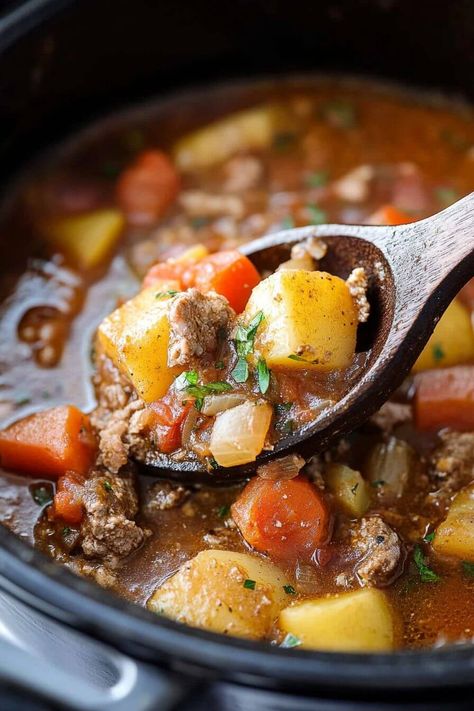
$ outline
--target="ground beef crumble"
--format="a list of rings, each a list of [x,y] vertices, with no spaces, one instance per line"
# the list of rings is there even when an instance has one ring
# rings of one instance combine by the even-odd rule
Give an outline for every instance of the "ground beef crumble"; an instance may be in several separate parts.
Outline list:
[[[352,543],[361,556],[360,560],[356,567],[356,572],[360,583],[364,586],[383,586],[389,584],[394,579],[402,557],[401,543],[397,534],[377,515],[361,519],[352,531]]]

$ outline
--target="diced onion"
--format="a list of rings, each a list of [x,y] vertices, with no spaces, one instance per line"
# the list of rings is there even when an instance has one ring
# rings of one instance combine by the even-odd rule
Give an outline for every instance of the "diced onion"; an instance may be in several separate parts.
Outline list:
[[[202,414],[209,416],[216,415],[220,412],[224,411],[241,404],[246,400],[246,396],[238,393],[223,393],[225,394],[212,395],[205,397],[203,405],[201,409]]]
[[[272,407],[267,402],[257,402],[248,401],[218,414],[211,433],[210,449],[214,458],[219,465],[225,467],[237,466],[254,461],[263,448],[273,413]]]
[[[369,455],[366,467],[366,475],[378,492],[385,497],[401,497],[407,484],[410,473],[415,463],[415,457],[413,449],[404,441],[391,436],[387,443],[380,443],[374,446]]]
[[[276,481],[277,480],[288,480],[298,476],[299,472],[305,464],[305,460],[300,456],[296,454],[293,454],[260,466],[257,470],[257,475],[264,479]]]
[[[182,447],[186,449],[189,447],[193,430],[198,418],[199,414],[198,410],[196,408],[192,407],[187,414],[183,423],[181,441],[182,439]]]

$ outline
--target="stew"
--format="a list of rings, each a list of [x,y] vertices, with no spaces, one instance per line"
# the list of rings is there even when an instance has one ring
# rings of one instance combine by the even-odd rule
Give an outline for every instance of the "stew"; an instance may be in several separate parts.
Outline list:
[[[306,461],[296,454],[261,465],[257,456],[289,433],[315,419],[349,390],[368,356],[359,333],[370,316],[367,278],[361,264],[345,275],[327,272],[325,242],[310,237],[270,272],[260,272],[237,248],[252,238],[290,227],[331,222],[395,225],[431,215],[474,189],[474,123],[471,108],[363,83],[282,80],[276,85],[229,86],[161,102],[99,122],[38,161],[11,187],[0,216],[0,241],[3,260],[0,361],[0,521],[63,565],[155,613],[209,630],[291,647],[354,651],[378,651],[470,642],[474,635],[474,282],[469,283],[447,309],[405,383],[369,422],[331,449]],[[208,470],[256,461],[256,475],[244,484],[211,487],[148,476],[140,468],[158,456],[201,461]]]

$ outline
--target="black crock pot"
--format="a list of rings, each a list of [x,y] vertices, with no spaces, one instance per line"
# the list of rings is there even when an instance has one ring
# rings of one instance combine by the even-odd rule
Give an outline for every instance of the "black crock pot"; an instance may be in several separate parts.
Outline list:
[[[0,170],[2,186],[36,152],[98,115],[143,98],[211,80],[312,70],[347,72],[391,79],[415,86],[431,87],[474,99],[474,3],[470,0],[337,0],[287,3],[282,0],[194,0],[32,0],[24,3],[11,3],[0,20]],[[471,709],[474,705],[474,646],[464,646],[387,655],[335,654],[286,650],[194,630],[157,617],[122,600],[59,567],[0,526],[0,620],[11,614],[21,620],[24,633],[36,637],[35,654],[4,639],[0,643],[0,676],[8,693],[33,693],[39,708],[118,709],[141,711],[147,709],[364,709]],[[2,695],[1,708],[13,708],[6,700],[14,697]],[[5,241],[0,249],[12,249]]]

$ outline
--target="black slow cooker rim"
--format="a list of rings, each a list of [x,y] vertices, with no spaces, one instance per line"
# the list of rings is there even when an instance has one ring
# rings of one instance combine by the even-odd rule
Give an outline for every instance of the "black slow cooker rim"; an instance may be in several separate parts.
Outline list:
[[[0,587],[45,614],[93,637],[107,643],[136,658],[158,663],[161,667],[184,670],[193,675],[205,674],[234,681],[263,684],[285,688],[336,688],[340,691],[359,690],[406,692],[412,690],[419,692],[451,687],[474,685],[474,647],[467,644],[427,650],[415,650],[378,654],[333,653],[279,648],[275,646],[217,634],[190,627],[158,616],[107,591],[68,570],[18,538],[9,530],[0,525]]]

